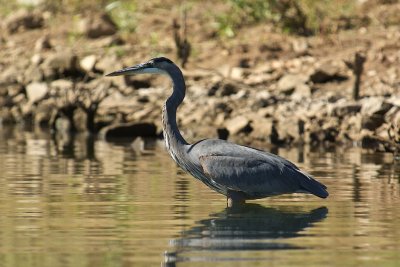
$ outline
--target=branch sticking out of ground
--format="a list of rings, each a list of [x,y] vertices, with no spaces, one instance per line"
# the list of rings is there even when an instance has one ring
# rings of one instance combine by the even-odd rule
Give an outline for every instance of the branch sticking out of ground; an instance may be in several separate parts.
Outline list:
[[[352,96],[354,100],[358,100],[359,98],[360,86],[361,82],[361,78],[363,71],[363,67],[366,60],[366,55],[360,52],[356,52],[354,58],[354,62],[350,62],[346,61],[346,65],[352,70],[354,75],[355,75],[355,79]]]

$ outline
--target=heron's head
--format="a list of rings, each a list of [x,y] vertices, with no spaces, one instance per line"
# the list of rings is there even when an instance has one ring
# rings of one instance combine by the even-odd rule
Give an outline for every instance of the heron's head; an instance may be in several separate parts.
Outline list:
[[[170,59],[163,57],[158,57],[150,60],[144,63],[143,63],[129,67],[107,74],[106,76],[132,75],[139,74],[147,73],[164,74],[168,74],[167,70],[175,65]]]

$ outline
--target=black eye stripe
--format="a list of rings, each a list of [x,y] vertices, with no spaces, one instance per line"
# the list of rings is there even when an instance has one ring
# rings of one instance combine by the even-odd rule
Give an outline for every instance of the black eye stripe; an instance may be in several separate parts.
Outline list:
[[[149,61],[152,61],[154,63],[159,63],[163,62],[172,63],[173,65],[173,62],[169,59],[165,57],[156,57],[158,58],[154,58]]]

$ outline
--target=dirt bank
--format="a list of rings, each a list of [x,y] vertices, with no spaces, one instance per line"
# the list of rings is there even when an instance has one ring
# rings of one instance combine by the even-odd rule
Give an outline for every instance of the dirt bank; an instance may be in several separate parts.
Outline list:
[[[245,144],[270,143],[277,145],[291,145],[308,143],[317,145],[342,143],[362,146],[382,151],[395,151],[399,142],[400,108],[400,53],[400,25],[392,21],[397,18],[395,10],[400,10],[400,4],[377,4],[365,8],[365,17],[371,22],[328,33],[308,36],[288,35],[266,23],[256,23],[238,28],[233,38],[221,36],[207,12],[224,12],[226,6],[209,2],[194,2],[186,14],[186,35],[179,29],[181,40],[177,46],[176,24],[182,25],[181,6],[173,1],[167,1],[164,6],[150,5],[137,8],[134,17],[136,24],[132,32],[121,31],[111,15],[94,10],[72,13],[50,10],[39,6],[30,11],[22,10],[3,15],[0,39],[0,116],[2,124],[28,123],[40,127],[49,127],[57,131],[88,131],[107,135],[107,130],[122,127],[122,134],[159,136],[161,130],[161,106],[170,92],[170,85],[165,78],[152,76],[105,78],[104,74],[122,67],[139,63],[157,55],[164,55],[181,64],[177,54],[178,47],[189,54],[184,72],[188,87],[187,98],[178,113],[178,122],[184,135],[190,140],[207,137],[228,138]],[[357,70],[362,67],[359,97],[353,98]],[[190,46],[189,50],[182,40],[185,36]]]

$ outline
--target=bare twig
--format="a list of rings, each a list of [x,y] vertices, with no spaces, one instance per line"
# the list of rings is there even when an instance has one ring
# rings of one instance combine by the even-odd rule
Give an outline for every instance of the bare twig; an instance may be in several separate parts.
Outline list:
[[[363,54],[359,52],[357,52],[354,58],[354,62],[349,62],[345,61],[346,65],[352,70],[355,76],[355,80],[354,84],[352,97],[355,100],[359,99],[359,94],[361,81],[361,77],[363,72],[363,67],[366,60],[366,56]]]
[[[173,21],[173,27],[174,39],[177,50],[177,55],[181,62],[182,67],[184,68],[187,62],[190,55],[191,50],[191,46],[187,38],[187,14],[186,9],[184,9],[183,14],[182,21],[183,19],[183,31],[179,30],[181,29],[181,25],[180,25],[175,18]]]

